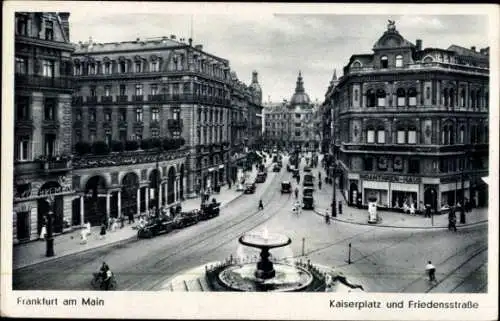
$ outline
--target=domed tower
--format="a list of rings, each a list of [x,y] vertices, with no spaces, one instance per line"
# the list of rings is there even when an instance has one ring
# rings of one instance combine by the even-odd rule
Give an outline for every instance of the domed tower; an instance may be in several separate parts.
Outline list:
[[[258,75],[257,71],[253,71],[252,76],[252,81],[250,85],[250,89],[252,90],[253,99],[254,103],[261,105],[262,103],[262,90],[258,82]]]
[[[310,99],[308,95],[305,91],[301,74],[300,70],[299,72],[298,79],[297,79],[295,92],[291,98],[290,107],[294,108],[299,105],[303,107],[308,107],[310,104]]]

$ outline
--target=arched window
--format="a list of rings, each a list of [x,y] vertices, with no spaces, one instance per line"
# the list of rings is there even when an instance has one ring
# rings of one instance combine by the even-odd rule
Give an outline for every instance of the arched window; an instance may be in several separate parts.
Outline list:
[[[388,57],[386,56],[382,56],[380,60],[381,66],[381,68],[388,68]]]
[[[415,88],[410,88],[408,91],[409,102],[409,106],[416,106],[417,104],[417,92]]]
[[[402,88],[398,88],[396,92],[397,98],[397,106],[405,106],[406,104],[406,94],[404,89]]]
[[[366,94],[367,100],[367,107],[375,107],[375,103],[376,99],[374,91],[371,89],[369,89]]]
[[[427,56],[427,57],[424,58],[424,63],[428,64],[426,63],[432,63],[433,61],[432,57]]]
[[[357,61],[352,64],[352,68],[361,68],[361,66],[360,62]]]
[[[460,144],[464,144],[465,142],[465,128],[463,124],[460,128],[459,133],[460,131],[459,136],[460,134],[459,138],[459,142]]]
[[[396,62],[395,60],[396,66],[397,67],[403,67],[403,56],[401,55],[397,55],[396,58]]]
[[[460,107],[465,107],[465,90],[463,87],[460,91]]]
[[[383,107],[385,106],[386,94],[384,90],[382,89],[378,89],[376,94],[377,96],[377,106],[379,107]]]

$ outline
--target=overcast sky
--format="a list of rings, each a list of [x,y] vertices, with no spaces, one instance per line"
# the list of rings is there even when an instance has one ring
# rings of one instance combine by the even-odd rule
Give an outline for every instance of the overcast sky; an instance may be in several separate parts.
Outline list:
[[[71,42],[86,41],[91,37],[96,42],[115,42],[174,35],[178,38],[189,38],[191,34],[190,22],[192,16],[194,44],[203,44],[204,50],[208,52],[229,60],[231,68],[236,72],[240,80],[250,84],[252,70],[258,70],[264,100],[280,101],[284,98],[289,99],[293,93],[298,72],[302,71],[306,91],[312,99],[322,101],[335,67],[339,77],[342,73],[342,69],[352,54],[371,53],[374,44],[387,28],[387,19],[396,20],[396,27],[400,34],[412,43],[417,39],[423,39],[423,47],[433,47],[446,48],[453,43],[466,47],[475,46],[479,49],[488,46],[488,21],[483,15],[395,15],[391,14],[373,15],[303,14],[274,13],[270,10],[248,14],[245,10],[231,10],[216,14],[203,14],[203,10],[199,10],[194,14],[187,10],[185,14],[172,14],[167,10],[158,10],[134,13],[125,12],[115,5],[106,7],[96,7],[80,10],[71,10],[70,23]]]

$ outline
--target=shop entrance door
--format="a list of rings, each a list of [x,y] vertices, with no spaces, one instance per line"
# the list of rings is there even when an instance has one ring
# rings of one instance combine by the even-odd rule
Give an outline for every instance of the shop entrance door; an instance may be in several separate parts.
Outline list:
[[[25,211],[23,212],[17,212],[17,219],[16,223],[17,239],[20,241],[24,241],[29,240],[30,236],[30,229],[29,218],[30,212]]]

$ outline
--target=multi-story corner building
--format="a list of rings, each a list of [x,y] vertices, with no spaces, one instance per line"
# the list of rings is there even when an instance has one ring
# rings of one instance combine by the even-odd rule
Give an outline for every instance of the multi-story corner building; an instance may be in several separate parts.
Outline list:
[[[231,83],[230,87],[231,95],[230,141],[231,145],[231,156],[229,160],[230,173],[228,178],[234,181],[239,180],[243,173],[243,169],[247,167],[247,155],[249,150],[255,147],[256,143],[262,135],[262,91],[258,81],[258,74],[255,70],[252,74],[252,81],[249,87],[243,82],[238,79],[236,72],[231,71]]]
[[[74,182],[80,197],[74,204],[74,212],[80,212],[84,219],[96,219],[95,211],[116,217],[119,213],[139,213],[159,203],[167,207],[175,206],[184,198],[194,196],[203,188],[224,184],[229,155],[231,132],[230,122],[231,114],[229,61],[203,51],[202,45],[193,46],[190,38],[187,43],[182,39],[170,37],[114,43],[83,43],[77,44],[73,59],[76,82],[73,104],[73,135],[75,146],[96,145],[120,153],[117,157],[106,157],[110,162],[100,163],[88,155],[82,156],[74,173]],[[163,145],[165,151],[159,152],[148,147]],[[159,194],[155,189],[159,181]]]
[[[53,229],[56,234],[62,232],[65,226],[64,220],[71,221],[71,204],[73,191],[71,174],[72,168],[70,157],[71,153],[71,97],[72,91],[71,54],[74,49],[69,40],[69,13],[41,12],[16,12],[15,17],[15,81],[14,116],[15,120],[14,141],[14,187],[13,210],[13,237],[14,243],[37,239],[48,213],[53,212]]]
[[[326,104],[333,106],[334,134],[334,153],[343,172],[340,182],[350,203],[360,200],[365,204],[370,197],[376,198],[379,205],[394,208],[401,208],[404,202],[414,202],[419,206],[428,204],[434,209],[438,209],[443,205],[454,205],[467,199],[479,206],[487,205],[487,188],[480,178],[488,174],[488,129],[489,63],[488,48],[477,52],[474,47],[467,49],[453,44],[448,49],[430,48],[422,49],[422,41],[418,40],[413,44],[401,36],[391,21],[387,29],[374,45],[372,54],[354,54],[344,68],[344,74],[326,96]]]
[[[303,78],[299,72],[295,91],[290,101],[285,101],[281,104],[268,104],[265,110],[265,130],[264,137],[274,145],[281,146],[288,148],[296,148],[304,150],[318,150],[321,136],[321,117],[317,104],[312,103],[304,88]]]
[[[331,100],[328,99],[329,96],[338,83],[337,75],[336,74],[336,70],[334,70],[332,80],[331,80],[325,96],[327,97],[322,105],[322,119],[321,126],[322,130],[321,151],[322,153],[330,155],[333,154],[332,146],[331,142],[332,142],[334,126],[334,114],[335,109],[331,105]]]

